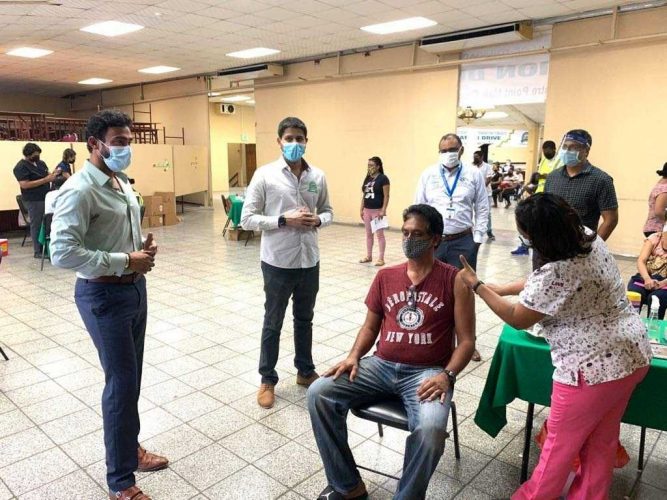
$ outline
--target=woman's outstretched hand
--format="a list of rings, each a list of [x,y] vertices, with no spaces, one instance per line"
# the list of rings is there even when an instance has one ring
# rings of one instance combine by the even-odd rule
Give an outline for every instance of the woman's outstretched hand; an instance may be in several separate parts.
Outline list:
[[[463,267],[459,272],[459,276],[460,275],[465,285],[471,288],[476,284],[479,280],[474,269],[470,265],[464,256],[460,255],[459,257]]]

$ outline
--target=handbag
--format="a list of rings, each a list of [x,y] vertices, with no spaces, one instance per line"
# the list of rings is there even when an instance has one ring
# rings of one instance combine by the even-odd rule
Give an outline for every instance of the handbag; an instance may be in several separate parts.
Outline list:
[[[667,276],[667,255],[654,255],[655,246],[647,260],[646,265],[649,275],[653,276],[654,275]],[[656,244],[656,247],[661,244],[662,234]]]

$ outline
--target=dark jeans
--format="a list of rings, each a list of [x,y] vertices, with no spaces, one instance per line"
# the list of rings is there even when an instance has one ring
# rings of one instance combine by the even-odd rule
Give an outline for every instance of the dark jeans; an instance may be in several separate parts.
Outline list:
[[[361,481],[353,455],[349,447],[346,420],[349,409],[367,402],[398,397],[402,400],[407,413],[410,432],[405,442],[405,451],[402,475],[393,500],[416,500],[425,498],[430,479],[444,451],[446,426],[453,392],[449,391],[442,405],[439,400],[428,402],[420,402],[416,391],[425,379],[442,373],[442,367],[417,366],[385,361],[375,355],[361,359],[355,381],[350,383],[347,373],[335,380],[331,377],[321,377],[310,386],[307,395],[307,400],[313,431],[323,463],[328,482],[338,493],[347,494]]]
[[[110,491],[115,492],[129,488],[135,484],[134,472],[138,465],[137,451],[140,423],[137,405],[140,392],[147,310],[146,283],[143,277],[134,284],[120,284],[92,283],[82,279],[77,280],[75,288],[75,301],[84,323],[97,349],[100,361],[105,374],[105,385],[102,396],[102,405],[107,472],[107,483]]]
[[[265,302],[265,312],[261,342],[261,351],[259,365],[259,372],[262,377],[262,383],[275,385],[278,381],[278,375],[275,369],[278,360],[280,336],[286,309],[290,298],[292,298],[292,309],[294,321],[294,338],[295,352],[294,363],[300,375],[309,376],[314,372],[315,368],[312,357],[312,323],[316,298],[319,288],[319,262],[315,267],[302,269],[283,269],[262,262],[261,267],[264,280]]]
[[[463,255],[472,267],[476,269],[478,249],[480,247],[474,241],[472,234],[467,234],[459,238],[449,241],[441,241],[440,245],[435,250],[435,257],[441,261],[452,265],[460,269],[462,266],[458,255]]]
[[[42,254],[42,246],[38,240],[45,209],[45,201],[24,201],[30,217],[30,231],[34,253]]]
[[[645,289],[644,287],[634,284],[635,282],[644,283],[644,280],[639,273],[638,273],[631,277],[628,283],[627,288],[628,291],[636,292],[640,294],[642,303],[643,304],[650,308],[652,296],[658,296],[659,301],[658,319],[663,320],[667,309],[667,289],[662,289],[651,291]],[[657,274],[650,276],[655,280],[663,280],[666,278]]]

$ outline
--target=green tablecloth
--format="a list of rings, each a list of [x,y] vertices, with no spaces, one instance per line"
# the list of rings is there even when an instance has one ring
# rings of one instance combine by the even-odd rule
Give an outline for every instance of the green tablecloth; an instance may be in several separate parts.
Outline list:
[[[229,213],[229,217],[233,224],[235,229],[239,226],[241,218],[242,210],[244,202],[244,198],[232,194],[229,198],[231,202],[231,208]]]
[[[494,438],[506,424],[506,405],[516,398],[532,403],[549,406],[551,397],[553,368],[548,345],[546,341],[505,325],[492,360],[490,369],[474,420],[477,425]],[[635,390],[623,419],[625,423],[661,430],[667,430],[667,398],[664,394],[667,383],[667,360],[653,359],[649,372],[644,380]]]

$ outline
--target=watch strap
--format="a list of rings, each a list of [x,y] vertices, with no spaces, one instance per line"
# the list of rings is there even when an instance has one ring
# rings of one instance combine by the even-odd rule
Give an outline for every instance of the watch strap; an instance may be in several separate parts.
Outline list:
[[[472,287],[472,291],[476,294],[479,287],[479,286],[486,284],[481,280],[478,280],[476,284]]]

